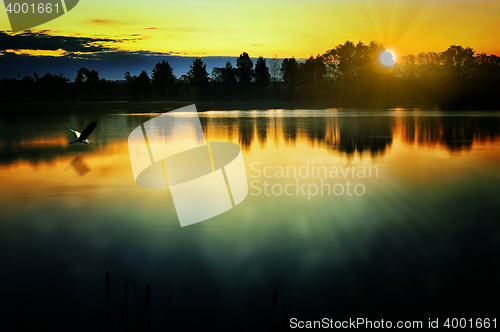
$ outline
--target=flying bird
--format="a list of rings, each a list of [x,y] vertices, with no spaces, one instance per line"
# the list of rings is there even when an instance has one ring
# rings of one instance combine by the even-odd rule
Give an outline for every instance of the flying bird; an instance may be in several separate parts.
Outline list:
[[[76,137],[75,141],[68,143],[71,144],[78,142],[88,144],[92,141],[88,139],[88,137],[93,131],[97,125],[97,121],[92,121],[81,133],[69,127],[68,128],[74,133]]]

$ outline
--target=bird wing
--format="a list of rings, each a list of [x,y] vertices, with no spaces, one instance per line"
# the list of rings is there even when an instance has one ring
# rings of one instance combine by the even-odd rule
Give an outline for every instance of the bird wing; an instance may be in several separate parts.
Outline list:
[[[81,133],[69,127],[68,127],[75,135],[77,140],[81,135]]]
[[[92,121],[82,132],[80,138],[83,140],[87,139],[88,137],[93,131],[97,125],[97,121]]]

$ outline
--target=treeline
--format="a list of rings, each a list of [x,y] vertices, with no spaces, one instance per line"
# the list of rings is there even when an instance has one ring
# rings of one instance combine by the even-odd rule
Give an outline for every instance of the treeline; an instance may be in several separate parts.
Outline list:
[[[333,101],[432,102],[454,102],[483,101],[495,103],[500,95],[500,58],[494,55],[476,54],[472,48],[453,45],[441,53],[431,52],[405,56],[393,66],[384,66],[379,59],[386,49],[383,45],[373,41],[367,45],[361,42],[357,44],[348,41],[320,55],[303,60],[293,58],[277,59],[266,59],[259,57],[254,63],[245,51],[237,58],[235,67],[228,61],[224,67],[215,67],[210,74],[201,58],[195,59],[186,74],[176,77],[173,69],[167,61],[163,60],[157,63],[150,73],[144,71],[133,77],[128,71],[124,75],[124,82],[108,81],[99,77],[99,71],[79,68],[73,83],[65,77],[48,73],[41,77],[37,74],[18,79],[4,79],[0,81],[1,100],[16,101],[37,100],[236,100]]]

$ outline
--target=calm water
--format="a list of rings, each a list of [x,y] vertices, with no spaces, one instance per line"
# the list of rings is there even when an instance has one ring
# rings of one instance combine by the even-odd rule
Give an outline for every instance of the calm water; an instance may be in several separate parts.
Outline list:
[[[168,110],[159,107],[152,113],[132,113],[111,104],[106,111],[91,114],[70,108],[41,117],[3,114],[0,121],[0,202],[1,312],[0,327],[53,327],[60,329],[104,330],[106,305],[104,274],[110,271],[109,311],[114,330],[125,330],[125,277],[133,275],[139,298],[148,283],[151,287],[151,325],[158,331],[171,293],[175,291],[165,317],[165,326],[172,331],[207,327],[221,330],[250,329],[269,330],[293,316],[305,320],[332,318],[408,319],[425,321],[439,317],[492,317],[497,314],[500,276],[499,244],[500,236],[500,112],[442,112],[437,109],[208,111],[199,115],[208,141],[229,141],[241,145],[249,184],[249,195],[239,206],[221,215],[181,229],[169,190],[146,190],[135,185],[126,142],[130,132],[145,121]],[[99,121],[90,145],[68,143],[72,138],[67,127],[82,129],[93,120]],[[137,303],[129,278],[129,321],[134,322],[144,298]],[[273,291],[277,289],[277,307],[273,308]]]

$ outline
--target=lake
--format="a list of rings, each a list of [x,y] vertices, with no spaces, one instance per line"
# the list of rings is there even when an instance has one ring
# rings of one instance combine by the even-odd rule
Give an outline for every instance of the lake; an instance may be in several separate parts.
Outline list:
[[[149,321],[153,330],[215,329],[220,330],[279,330],[289,326],[290,317],[305,321],[327,317],[336,320],[355,319],[423,321],[451,318],[495,318],[499,308],[500,256],[500,111],[442,111],[437,108],[355,109],[284,109],[220,111],[216,109],[198,113],[207,142],[233,142],[241,147],[249,187],[246,199],[234,208],[216,217],[181,228],[169,190],[147,190],[135,185],[128,149],[128,134],[146,121],[172,109],[159,103],[147,106],[112,103],[77,107],[69,103],[53,111],[46,105],[34,105],[30,113],[4,110],[0,122],[0,244],[2,288],[0,326],[7,330],[22,326],[29,329],[78,330],[126,330],[128,316],[130,330],[145,330]],[[74,139],[67,126],[81,130],[93,120],[99,121],[89,144],[67,144]],[[109,295],[105,290],[105,272],[110,276]],[[147,283],[151,289],[149,306],[145,305]]]

